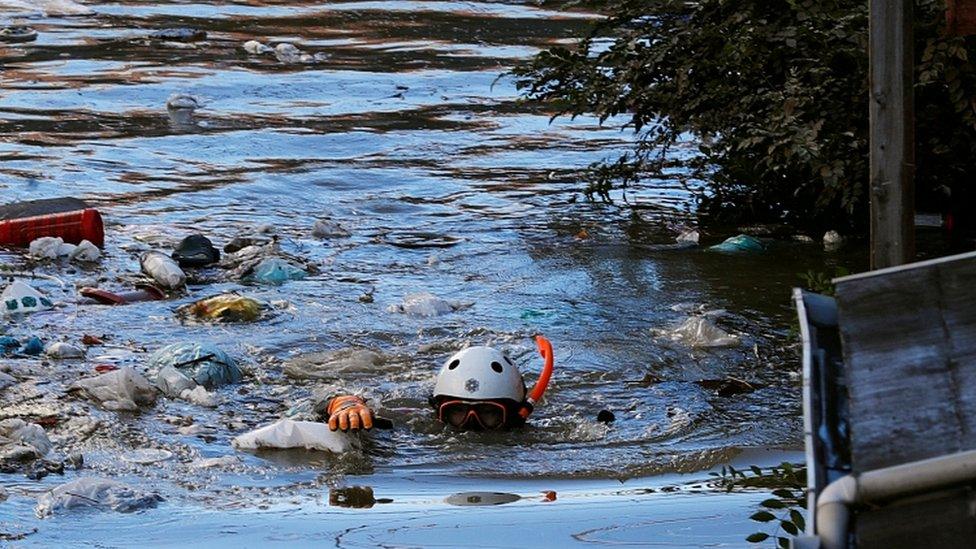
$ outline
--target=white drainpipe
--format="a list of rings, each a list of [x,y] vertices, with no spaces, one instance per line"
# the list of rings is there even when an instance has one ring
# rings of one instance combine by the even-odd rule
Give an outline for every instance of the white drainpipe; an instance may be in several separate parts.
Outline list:
[[[822,549],[847,549],[848,527],[851,505],[891,499],[976,481],[976,449],[866,472],[859,475],[848,475],[829,484],[817,498],[816,517],[817,531]]]

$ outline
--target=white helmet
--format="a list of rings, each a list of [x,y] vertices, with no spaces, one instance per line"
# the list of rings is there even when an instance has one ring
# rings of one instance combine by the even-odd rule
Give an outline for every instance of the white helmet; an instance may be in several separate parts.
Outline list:
[[[445,396],[469,400],[494,399],[510,399],[520,403],[524,401],[526,390],[522,376],[512,360],[498,350],[483,346],[475,346],[463,350],[449,358],[438,374],[434,392],[434,398]]]

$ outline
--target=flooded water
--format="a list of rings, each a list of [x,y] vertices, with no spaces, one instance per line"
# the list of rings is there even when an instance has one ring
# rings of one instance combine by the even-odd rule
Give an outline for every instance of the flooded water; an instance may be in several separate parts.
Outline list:
[[[82,451],[86,468],[33,481],[20,474],[0,474],[9,499],[0,502],[0,533],[32,532],[17,544],[180,545],[203,541],[208,545],[327,543],[339,546],[521,546],[525,539],[495,527],[513,524],[554,545],[742,545],[758,494],[725,494],[705,487],[706,471],[747,455],[752,463],[796,459],[801,436],[797,350],[791,346],[789,292],[800,272],[830,270],[837,260],[814,245],[777,244],[764,254],[732,255],[669,247],[694,203],[679,182],[663,179],[627,193],[636,208],[585,202],[576,170],[627,149],[631,135],[587,118],[550,122],[550,113],[520,102],[505,70],[518,60],[586,30],[593,15],[542,10],[529,2],[91,1],[86,15],[23,14],[22,2],[0,1],[4,21],[36,28],[37,41],[0,47],[0,202],[64,196],[83,197],[106,217],[106,256],[97,267],[38,266],[67,284],[33,281],[65,306],[51,312],[4,321],[7,334],[77,341],[85,334],[104,336],[109,346],[89,348],[87,361],[8,359],[23,381],[3,394],[3,417],[57,417],[47,430],[59,455]],[[318,275],[276,287],[240,284],[207,270],[178,299],[113,308],[74,304],[76,283],[89,280],[117,290],[137,279],[139,251],[151,248],[167,251],[186,234],[201,232],[221,247],[233,237],[261,230],[278,234],[283,249],[318,265]],[[502,434],[455,433],[435,422],[426,404],[438,368],[450,354],[471,343],[506,348],[532,384],[541,366],[530,337],[544,332],[554,343],[557,367],[550,391],[525,428]],[[144,370],[148,352],[179,340],[213,342],[244,365],[244,383],[218,391],[223,402],[213,410],[166,398],[138,415],[105,411],[64,391],[102,362]],[[366,391],[394,429],[375,432],[362,451],[343,455],[234,451],[230,438],[298,410],[324,384]],[[131,515],[81,513],[36,520],[32,515],[36,496],[66,480],[95,473],[159,492],[165,499],[157,509]],[[257,324],[186,324],[173,315],[177,306],[231,289],[274,305],[274,313]],[[281,374],[284,362],[299,354],[354,346],[380,351],[381,363],[346,368],[325,380],[295,380]],[[716,322],[742,339],[735,349],[695,350],[655,334],[673,328],[698,309],[727,311]],[[440,317],[420,318],[389,311],[408,294],[426,291],[470,306]],[[329,503],[329,490],[368,485],[381,502],[366,511]],[[248,40],[291,42],[309,55],[303,62],[243,51]],[[479,491],[514,493],[521,499],[496,506],[453,506],[450,494]],[[749,394],[722,396],[693,382],[733,377],[758,387]],[[175,458],[145,466],[119,458],[140,448],[166,448]],[[168,112],[166,102],[173,94],[191,94],[202,104],[193,114]],[[327,218],[350,230],[346,238],[315,239],[312,225]],[[176,26],[206,31],[206,39],[188,42],[150,36]],[[0,256],[8,268],[31,269],[22,253],[9,249]],[[232,455],[241,461],[201,470],[198,460]],[[67,420],[72,417],[98,420],[84,437]],[[609,426],[595,420],[603,408],[617,415]],[[539,496],[546,489],[559,492],[555,502]]]

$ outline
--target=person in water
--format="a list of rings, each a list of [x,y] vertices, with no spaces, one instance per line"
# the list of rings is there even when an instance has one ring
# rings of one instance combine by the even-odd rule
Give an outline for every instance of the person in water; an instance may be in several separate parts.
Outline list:
[[[430,402],[439,420],[455,428],[465,430],[495,430],[516,427],[524,423],[545,391],[552,373],[554,360],[551,343],[541,335],[536,337],[537,347],[545,362],[538,381],[532,391],[528,392],[521,373],[510,358],[497,349],[483,346],[469,347],[450,357],[440,370]],[[375,415],[364,399],[358,395],[345,394],[331,397],[325,409],[331,431],[349,431],[368,430],[373,427]]]

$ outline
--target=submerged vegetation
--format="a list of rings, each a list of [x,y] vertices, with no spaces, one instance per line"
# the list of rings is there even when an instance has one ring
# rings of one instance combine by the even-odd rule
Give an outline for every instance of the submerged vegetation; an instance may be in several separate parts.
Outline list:
[[[699,212],[715,222],[787,222],[799,227],[866,230],[868,163],[868,3],[858,0],[815,0],[739,1],[627,0],[603,3],[608,16],[574,47],[551,47],[514,71],[525,97],[547,103],[559,117],[595,113],[604,122],[621,115],[638,137],[634,150],[626,156],[593,166],[588,193],[609,201],[611,190],[680,167],[687,177],[706,181]],[[976,70],[969,59],[976,53],[976,39],[945,35],[945,1],[917,0],[915,9],[917,134],[917,195],[920,210],[974,209],[969,178],[976,154]],[[698,153],[678,161],[666,152],[691,134]]]

